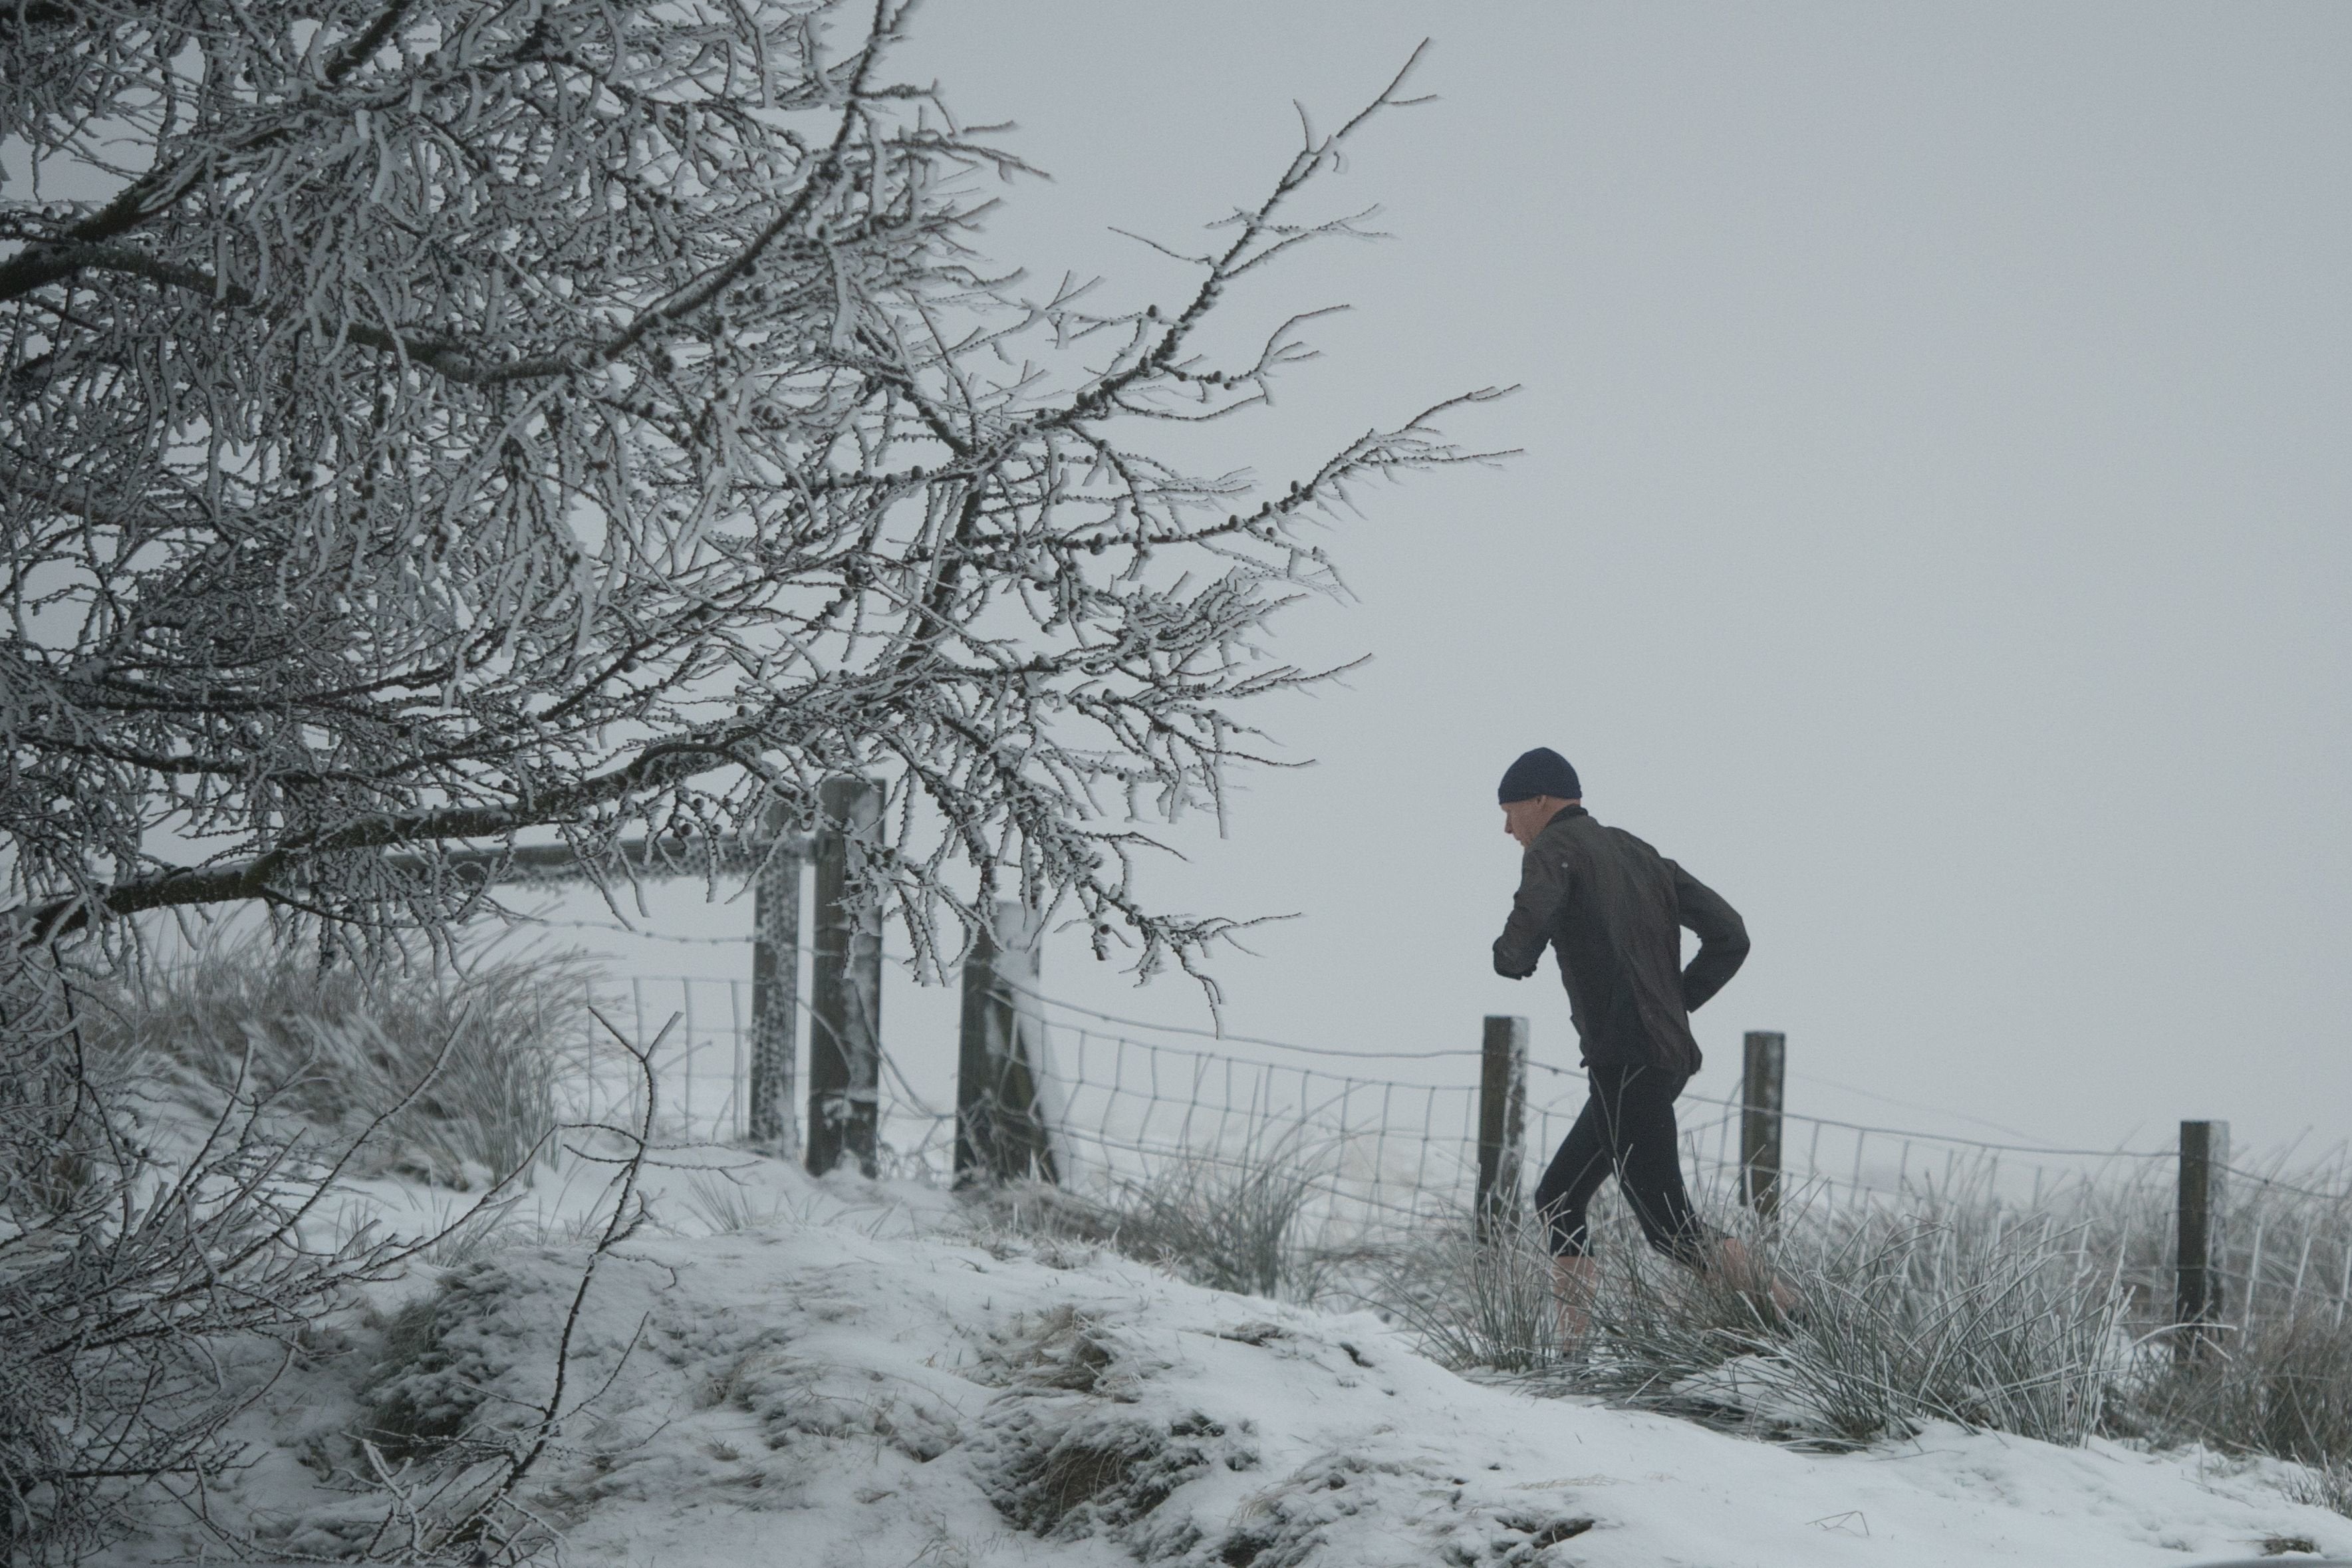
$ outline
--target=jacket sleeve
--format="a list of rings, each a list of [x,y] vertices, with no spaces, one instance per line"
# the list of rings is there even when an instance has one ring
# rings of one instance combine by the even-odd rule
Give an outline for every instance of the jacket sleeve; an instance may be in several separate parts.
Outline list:
[[[1568,893],[1566,866],[1557,854],[1529,849],[1523,854],[1520,884],[1502,933],[1494,943],[1494,964],[1496,973],[1517,980],[1535,973]]]
[[[1749,951],[1749,941],[1741,917],[1723,898],[1676,865],[1673,867],[1680,924],[1697,935],[1701,946],[1681,975],[1685,1010],[1695,1011],[1719,991],[1740,968]]]

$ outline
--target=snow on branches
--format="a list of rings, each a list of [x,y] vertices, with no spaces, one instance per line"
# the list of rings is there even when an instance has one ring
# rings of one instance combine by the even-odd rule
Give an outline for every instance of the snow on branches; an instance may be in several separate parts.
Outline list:
[[[1335,132],[1309,132],[1264,200],[1217,226],[1189,299],[1137,313],[1091,314],[1077,289],[1030,300],[973,250],[982,179],[1023,171],[990,137],[887,71],[908,7],[572,0],[11,0],[0,9],[0,134],[32,149],[36,185],[0,191],[0,582],[10,616],[0,648],[0,826],[16,892],[54,931],[158,908],[256,899],[337,931],[444,926],[482,893],[440,862],[443,847],[548,831],[607,863],[631,829],[716,846],[770,806],[805,826],[829,773],[883,775],[893,803],[869,886],[935,963],[940,914],[965,927],[1007,881],[1155,966],[1195,961],[1230,924],[1152,911],[1132,885],[1139,821],[1220,802],[1226,769],[1249,755],[1248,699],[1318,677],[1268,659],[1255,637],[1285,597],[1328,583],[1328,563],[1294,531],[1365,479],[1469,460],[1431,421],[1477,391],[1353,442],[1276,493],[1186,472],[1143,444],[1160,421],[1213,419],[1255,403],[1297,347],[1295,321],[1236,363],[1195,345],[1238,279],[1349,220],[1299,221],[1290,210],[1399,83]],[[90,201],[44,200],[37,172],[105,183]]]

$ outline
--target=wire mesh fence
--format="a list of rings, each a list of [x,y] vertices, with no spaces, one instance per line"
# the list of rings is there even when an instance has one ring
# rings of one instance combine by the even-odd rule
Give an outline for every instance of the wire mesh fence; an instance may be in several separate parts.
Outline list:
[[[1058,1166],[1067,1185],[1108,1189],[1163,1179],[1173,1170],[1240,1178],[1276,1161],[1298,1173],[1308,1196],[1300,1222],[1314,1245],[1356,1246],[1412,1226],[1462,1222],[1475,1200],[1480,1136],[1476,1049],[1396,1052],[1317,1048],[1142,1025],[1036,994],[1032,1040]],[[1783,1111],[1779,1203],[1784,1223],[1901,1213],[1931,1224],[1960,1214],[2059,1217],[2093,1237],[2151,1321],[2168,1312],[2175,1264],[2170,1215],[2179,1164],[2176,1151],[2051,1147],[1957,1137]],[[2226,1318],[2241,1322],[2301,1313],[2341,1324],[2352,1309],[2352,1175],[2340,1153],[2332,1163],[2231,1167],[2216,1265]],[[623,1026],[656,1047],[656,1124],[672,1138],[730,1142],[745,1136],[751,988],[746,979],[670,975],[627,980]],[[878,1118],[883,1173],[944,1184],[952,1178],[955,1087],[940,1068],[954,1056],[945,1042],[908,1063],[886,1046],[880,1065]],[[1703,1206],[1726,1214],[1740,1202],[1742,1099],[1686,1090],[1677,1104],[1686,1179]],[[1582,1073],[1535,1064],[1517,1192],[1526,1194],[1584,1105]],[[615,1100],[635,1092],[618,1072],[599,1091]],[[1380,1063],[1410,1064],[1415,1077],[1376,1078]]]

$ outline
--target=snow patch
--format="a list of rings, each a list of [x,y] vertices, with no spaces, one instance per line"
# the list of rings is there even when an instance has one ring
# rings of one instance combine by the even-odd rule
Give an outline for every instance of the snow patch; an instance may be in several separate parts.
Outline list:
[[[2352,1555],[2352,1521],[2285,1500],[2277,1488],[2288,1467],[2094,1444],[2079,1450],[1940,1426],[1849,1455],[1795,1452],[1674,1419],[1467,1381],[1434,1365],[1369,1313],[1337,1314],[1197,1289],[1113,1255],[956,1234],[953,1201],[927,1194],[917,1205],[766,1167],[745,1176],[775,1190],[774,1223],[707,1235],[646,1235],[609,1259],[584,1307],[570,1386],[583,1394],[529,1500],[566,1531],[570,1562],[691,1568],[1106,1567],[1139,1562],[1191,1568],[1518,1568],[1736,1563],[1767,1568],[2048,1563],[2097,1568],[2248,1556],[2282,1539]],[[289,1548],[322,1552],[349,1542],[365,1510],[323,1483],[344,1432],[535,1421],[582,1258],[578,1246],[501,1247],[387,1311],[372,1341],[300,1372],[272,1415],[273,1449],[228,1494]],[[1713,1394],[1763,1405],[1783,1393],[1749,1367]]]

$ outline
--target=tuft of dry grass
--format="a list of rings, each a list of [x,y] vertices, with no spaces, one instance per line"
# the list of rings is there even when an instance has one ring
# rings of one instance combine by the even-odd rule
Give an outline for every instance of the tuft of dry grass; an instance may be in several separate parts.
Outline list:
[[[2267,1454],[2321,1468],[2352,1467],[2352,1325],[2337,1321],[2326,1310],[2310,1310],[2267,1321],[2260,1320],[2196,1358],[2177,1360],[2167,1344],[2145,1357],[2126,1394],[2118,1423],[2135,1434],[2164,1442],[2200,1441],[2221,1450]]]
[[[1905,1430],[1918,1419],[1940,1419],[2065,1444],[2078,1444],[2099,1428],[2107,1386],[2118,1369],[2118,1329],[2125,1307],[2116,1274],[2083,1245],[2085,1238],[2051,1224],[2005,1224],[2002,1213],[1961,1210],[1933,1216],[1863,1215],[1849,1222],[1798,1231],[1768,1250],[1771,1268],[1789,1280],[1804,1305],[1778,1352],[1795,1399],[1822,1411],[1837,1436],[1856,1438]]]
[[[2326,1508],[2352,1519],[2352,1461],[2337,1461],[2306,1467],[2304,1475],[2289,1482],[2284,1489],[2290,1500]]]
[[[1529,1217],[1499,1223],[1482,1239],[1465,1213],[1378,1252],[1364,1277],[1349,1292],[1351,1299],[1381,1311],[1415,1334],[1426,1353],[1455,1372],[1488,1369],[1515,1373],[1540,1373],[1554,1367],[1561,1358],[1551,1264],[1544,1227]]]
[[[1164,1531],[1152,1516],[1178,1489],[1213,1468],[1240,1470],[1255,1468],[1259,1457],[1246,1441],[1229,1435],[1223,1425],[1196,1411],[1162,1425],[1097,1401],[1078,1400],[1055,1406],[1030,1400],[1006,1408],[982,1447],[989,1455],[979,1478],[983,1491],[1009,1523],[1043,1538],[1072,1540],[1100,1532],[1122,1541],[1139,1559],[1160,1560],[1196,1541],[1198,1533],[1183,1524]]]
[[[1089,1194],[1030,1183],[966,1193],[967,1214],[978,1227],[1100,1247],[1162,1267],[1196,1284],[1234,1292],[1302,1300],[1313,1300],[1328,1283],[1338,1258],[1317,1245],[1308,1234],[1311,1207],[1328,1182],[1331,1161],[1324,1151],[1306,1149],[1296,1136],[1256,1133],[1221,1149],[1159,1156],[1141,1175],[1118,1179]]]
[[[568,1083],[583,1068],[589,1036],[589,971],[576,955],[531,953],[359,970],[345,964],[321,971],[315,956],[250,938],[209,947],[182,963],[156,966],[112,988],[96,1015],[97,1031],[117,1050],[175,1065],[204,1093],[265,1099],[330,1135],[355,1133],[424,1085],[379,1133],[365,1174],[390,1171],[463,1191],[488,1184],[551,1149],[550,1137],[563,1111]]]
[[[1162,1157],[1145,1176],[1120,1184],[1108,1205],[1115,1215],[1109,1244],[1135,1256],[1158,1260],[1198,1285],[1244,1293],[1310,1299],[1321,1284],[1317,1255],[1303,1234],[1302,1221],[1325,1176],[1328,1161],[1304,1148],[1296,1135],[1269,1135],[1259,1130],[1231,1149]]]
[[[750,1186],[723,1167],[690,1175],[683,1201],[685,1207],[714,1235],[740,1233],[774,1224],[788,1216],[782,1199],[772,1197],[762,1205]]]
[[[1558,1342],[1548,1253],[1532,1221],[1475,1240],[1465,1224],[1419,1237],[1396,1250],[1367,1295],[1449,1366],[1526,1374],[1552,1388],[1600,1394],[1628,1405],[1677,1412],[1768,1436],[1864,1442],[1937,1419],[2074,1443],[2096,1427],[2118,1359],[2120,1300],[2111,1268],[2103,1270],[2074,1237],[2049,1226],[2005,1225],[1963,1210],[1933,1216],[1879,1214],[1794,1215],[1774,1231],[1725,1214],[1759,1267],[1794,1289],[1801,1304],[1792,1322],[1760,1300],[1752,1281],[1716,1269],[1696,1273],[1650,1254],[1626,1215],[1612,1207],[1595,1215],[1600,1267],[1588,1340],[1567,1356]]]

